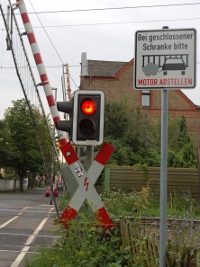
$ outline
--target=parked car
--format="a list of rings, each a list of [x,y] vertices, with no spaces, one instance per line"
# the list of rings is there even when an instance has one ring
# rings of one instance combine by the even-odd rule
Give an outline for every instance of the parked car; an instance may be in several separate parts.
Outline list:
[[[58,197],[58,189],[56,188],[54,189],[53,190],[53,195],[56,197]],[[47,189],[46,187],[46,197],[50,196],[50,192],[51,190],[49,186]]]

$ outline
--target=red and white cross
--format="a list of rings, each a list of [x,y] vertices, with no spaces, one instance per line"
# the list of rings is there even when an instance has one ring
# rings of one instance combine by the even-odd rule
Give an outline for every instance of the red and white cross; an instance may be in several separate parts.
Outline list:
[[[91,205],[92,210],[97,218],[100,225],[105,229],[114,226],[114,225],[110,217],[105,208],[103,203],[94,186],[94,185],[105,166],[107,162],[112,154],[115,148],[111,145],[107,143],[104,143],[87,172],[84,169],[74,150],[69,142],[60,148],[68,164],[70,169],[78,184],[79,185],[66,208],[60,218],[60,222],[67,226],[67,221],[70,221],[74,219],[82,205],[85,200],[86,199]]]

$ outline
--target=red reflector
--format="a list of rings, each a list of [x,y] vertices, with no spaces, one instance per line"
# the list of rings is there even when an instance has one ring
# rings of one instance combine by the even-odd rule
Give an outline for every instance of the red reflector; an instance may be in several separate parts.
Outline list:
[[[81,108],[83,113],[87,115],[92,115],[96,110],[95,102],[91,100],[86,100],[82,102]]]

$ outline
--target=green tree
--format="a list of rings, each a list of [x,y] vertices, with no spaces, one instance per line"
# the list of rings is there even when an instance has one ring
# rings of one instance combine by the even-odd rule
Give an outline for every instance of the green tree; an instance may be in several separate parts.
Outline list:
[[[3,151],[7,151],[5,157],[1,156],[1,167],[10,167],[14,168],[19,177],[20,181],[20,190],[23,191],[23,179],[26,175],[28,170],[32,173],[36,173],[39,171],[43,170],[43,164],[37,138],[36,132],[29,110],[28,106],[25,100],[21,99],[22,100],[13,101],[13,107],[8,108],[5,113],[5,118],[2,122],[6,130],[4,130],[4,143],[0,153]],[[51,151],[51,145],[46,126],[42,117],[37,110],[33,105],[32,109],[40,129],[41,134],[43,131],[42,140],[43,144],[47,143],[47,149],[50,159]]]
[[[173,146],[174,147],[170,141],[171,146],[169,146],[169,163],[171,160],[171,165],[175,167],[191,168],[194,167],[194,169],[197,165],[197,159],[195,154],[194,145],[194,141],[191,139],[187,129],[187,125],[185,116],[182,116],[179,122],[179,132],[178,137],[176,141],[176,146],[173,151],[174,153],[171,152]]]
[[[187,129],[187,125],[185,116],[177,117],[172,117],[169,113],[168,120],[168,167],[196,168],[197,164],[197,158],[195,153],[194,144],[194,140],[192,140],[189,134]],[[156,131],[159,132],[161,127],[161,123],[160,118],[157,122],[156,127]],[[158,134],[157,136],[157,140],[158,154],[160,150],[160,134]]]
[[[105,117],[105,140],[115,145],[116,149],[110,161],[111,164],[122,165],[133,165],[138,163],[145,164],[149,161],[149,155],[153,156],[153,151],[155,146],[155,142],[153,125],[150,123],[150,119],[148,115],[144,112],[138,108],[133,108],[131,104],[126,100],[121,102],[117,102],[111,101],[106,104]]]
[[[8,155],[7,150],[7,139],[6,139],[8,132],[7,125],[4,120],[0,120],[0,167],[3,167],[3,163],[6,159],[7,160]]]
[[[138,108],[133,108],[127,99],[121,102],[111,101],[106,104],[105,115],[105,140],[115,145],[116,149],[109,162],[110,164],[117,165],[127,165],[131,166],[137,164],[149,166],[160,166],[160,150],[161,138],[160,140],[161,123],[160,119],[153,122],[145,111]],[[187,130],[186,119],[183,115],[181,118],[172,118],[169,114],[168,123],[168,167],[196,167],[196,157],[194,151],[194,144],[189,135]]]

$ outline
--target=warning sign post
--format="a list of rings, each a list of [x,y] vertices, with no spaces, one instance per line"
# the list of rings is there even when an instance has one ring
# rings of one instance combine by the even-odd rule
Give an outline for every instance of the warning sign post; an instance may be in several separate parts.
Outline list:
[[[134,87],[137,89],[159,89],[163,88],[167,89],[178,88],[194,88],[196,85],[196,29],[163,29],[162,30],[144,31],[137,31],[135,35],[135,54],[134,79]]]

